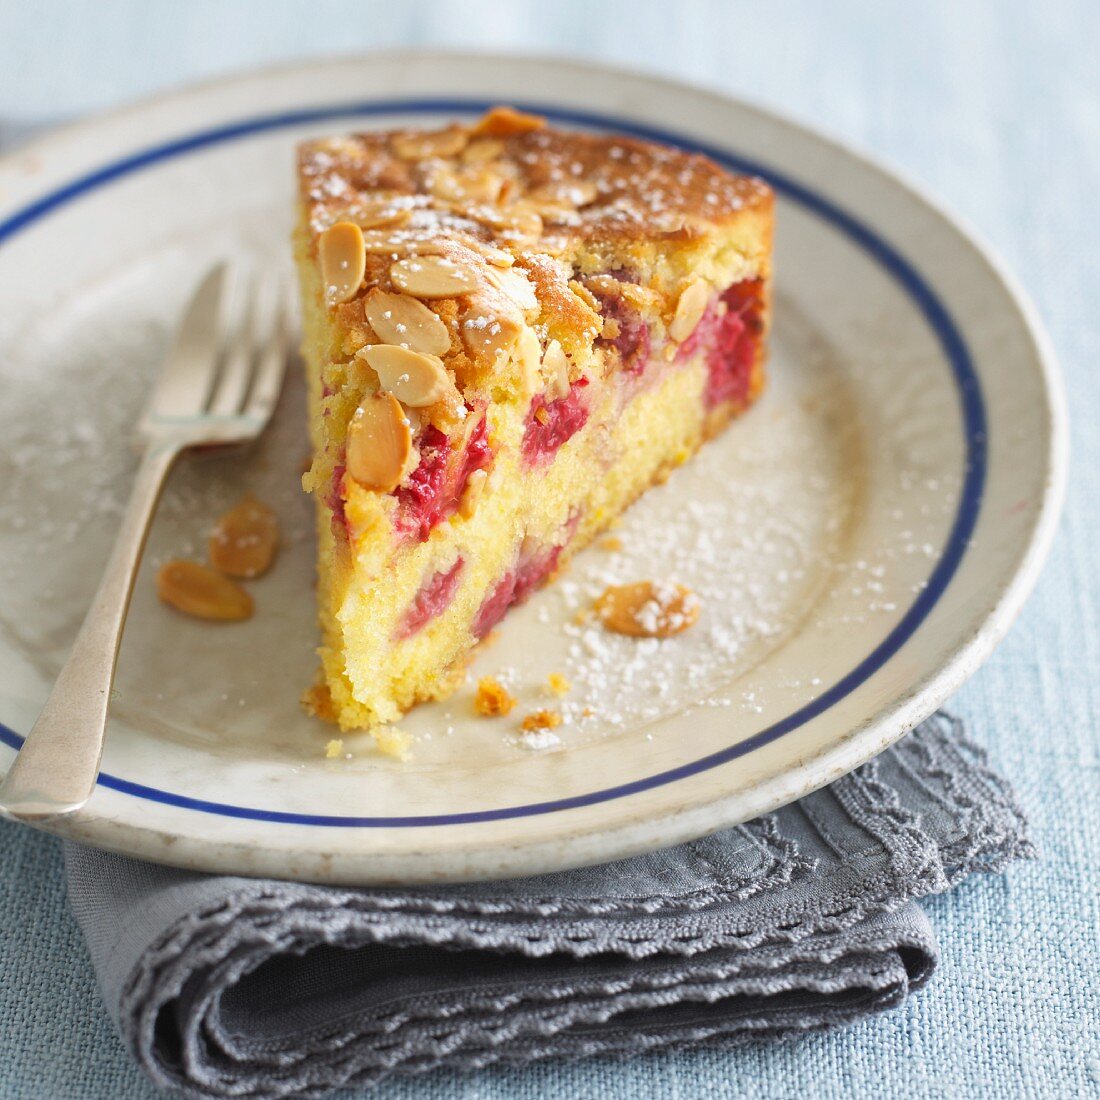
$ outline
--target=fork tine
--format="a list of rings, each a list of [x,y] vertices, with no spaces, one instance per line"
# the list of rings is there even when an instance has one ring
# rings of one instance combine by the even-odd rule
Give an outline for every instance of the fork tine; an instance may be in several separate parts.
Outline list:
[[[245,415],[266,421],[273,410],[281,390],[288,356],[289,322],[290,302],[286,278],[280,273],[263,280],[263,286],[257,298],[256,323],[254,329],[258,344],[258,356],[252,384],[244,409]]]
[[[234,319],[233,323],[227,323],[225,329],[225,353],[207,409],[208,414],[218,416],[233,416],[240,412],[249,386],[256,354],[256,342],[263,336],[265,321],[260,316],[261,312],[256,278],[252,272],[237,272],[228,295],[232,307],[228,312]]]
[[[194,292],[146,407],[144,418],[178,418],[198,415],[204,409],[216,369],[224,322],[224,301],[228,267],[223,261],[211,269]]]

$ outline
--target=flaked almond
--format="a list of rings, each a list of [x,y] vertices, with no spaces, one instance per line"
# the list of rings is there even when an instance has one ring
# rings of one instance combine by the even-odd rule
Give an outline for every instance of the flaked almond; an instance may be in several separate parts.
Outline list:
[[[566,206],[575,209],[592,203],[598,196],[598,189],[592,181],[580,179],[558,181],[541,186],[528,193],[527,199],[537,205],[545,204],[554,207]]]
[[[694,280],[681,292],[672,321],[669,326],[669,336],[678,343],[684,341],[693,332],[705,313],[711,292],[707,283],[701,280]]]
[[[398,157],[407,160],[418,160],[426,158],[456,156],[463,151],[469,141],[467,129],[459,126],[452,126],[444,130],[428,132],[407,132],[395,134],[391,139],[392,148]]]
[[[420,298],[430,299],[447,298],[472,292],[477,286],[477,279],[472,269],[441,256],[429,255],[399,260],[391,265],[390,278],[399,289]]]
[[[507,251],[496,247],[496,246],[469,236],[465,242],[482,256],[491,265],[498,268],[509,268],[514,265],[515,259],[513,255]]]
[[[546,118],[522,112],[507,106],[497,106],[490,109],[471,129],[471,136],[504,137],[545,128]]]
[[[437,356],[444,354],[450,348],[450,335],[444,322],[428,307],[418,299],[404,294],[390,293],[375,287],[367,296],[364,303],[364,310],[367,318],[378,337],[388,344],[400,345],[414,351]]]
[[[504,152],[504,143],[498,139],[490,138],[483,138],[469,142],[469,143],[462,153],[462,161],[467,164],[485,164],[495,160]]]
[[[386,227],[395,229],[409,222],[413,211],[408,207],[396,207],[390,204],[381,203],[368,205],[356,210],[354,215],[357,223],[363,230],[372,230]]]
[[[465,166],[456,171],[441,163],[435,163],[427,174],[426,183],[427,190],[436,198],[453,204],[476,203],[495,203],[499,201],[506,181],[505,177],[490,165],[477,165]]]
[[[541,373],[545,383],[546,393],[549,400],[555,400],[566,396],[570,390],[568,360],[559,341],[554,339],[548,343],[542,358]]]
[[[523,272],[511,268],[506,270],[493,270],[487,273],[487,278],[513,301],[525,314],[536,313],[539,308],[539,302],[534,287]]]
[[[472,472],[469,476],[459,503],[458,512],[465,519],[471,518],[475,511],[486,486],[488,478],[487,470],[480,469]]]
[[[476,311],[472,311],[463,317],[460,328],[464,345],[472,358],[476,360],[484,358],[496,360],[509,354],[525,327],[519,318],[507,316],[495,317]]]
[[[364,278],[366,257],[363,232],[359,225],[343,220],[334,224],[321,234],[318,244],[318,248],[322,279],[326,300],[330,306],[347,301],[355,296]]]
[[[439,248],[438,242],[428,237],[419,237],[410,230],[402,230],[398,227],[369,230],[363,234],[365,252],[372,254],[388,254],[427,253]]]
[[[405,476],[412,452],[411,431],[399,401],[392,393],[384,392],[367,397],[358,408],[349,423],[346,449],[346,470],[348,475],[364,488],[384,492],[392,492]]]
[[[249,618],[253,612],[253,601],[251,596],[233,581],[212,569],[197,562],[185,560],[174,560],[166,563],[157,571],[156,586],[159,599],[180,611],[194,617],[215,621],[239,621]]]
[[[541,236],[543,229],[542,219],[538,212],[530,205],[518,202],[503,208],[478,204],[467,205],[459,210],[463,215],[488,227],[498,233],[508,244],[516,246],[537,242]]]
[[[524,381],[526,392],[532,394],[541,390],[540,363],[542,349],[537,335],[529,325],[523,325],[517,344],[517,358]]]
[[[388,391],[404,404],[418,409],[444,401],[452,403],[458,398],[456,387],[447,373],[443,363],[437,356],[424,354],[391,344],[379,344],[366,347],[358,353],[376,372],[382,389]]]
[[[594,607],[605,628],[613,632],[634,637],[667,637],[681,633],[695,623],[699,616],[700,604],[694,593],[684,586],[665,582],[642,581],[620,586],[609,586],[595,602]]]
[[[211,535],[208,545],[209,558],[213,566],[222,573],[233,577],[252,578],[262,575],[270,567],[277,551],[279,540],[278,520],[273,510],[248,494],[233,508],[220,518]]]

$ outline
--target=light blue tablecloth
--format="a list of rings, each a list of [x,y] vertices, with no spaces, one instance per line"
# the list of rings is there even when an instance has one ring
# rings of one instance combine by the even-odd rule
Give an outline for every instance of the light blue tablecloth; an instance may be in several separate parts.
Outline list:
[[[909,4],[780,0],[768,4],[608,2],[395,3],[193,0],[188,5],[121,0],[110,6],[58,0],[35,10],[0,0],[4,64],[0,68],[0,122],[67,115],[218,70],[300,54],[404,44],[469,45],[581,53],[707,82],[787,110],[904,167],[979,231],[1007,260],[1039,305],[1065,369],[1074,424],[1073,469],[1064,525],[1038,590],[1008,640],[953,703],[1028,808],[1043,859],[999,877],[981,877],[928,905],[943,949],[943,967],[930,987],[900,1011],[838,1033],[732,1054],[683,1054],[431,1078],[382,1087],[379,1098],[677,1098],[703,1096],[1100,1096],[1100,477],[1100,7],[1088,0]],[[53,840],[0,824],[0,1097],[107,1097],[124,1100],[154,1095],[125,1057],[99,1002],[82,943],[64,904],[59,853]]]

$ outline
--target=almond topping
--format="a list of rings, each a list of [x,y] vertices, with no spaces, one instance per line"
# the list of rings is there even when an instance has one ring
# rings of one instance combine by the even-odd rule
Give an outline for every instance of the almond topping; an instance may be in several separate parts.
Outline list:
[[[528,192],[528,199],[537,204],[546,204],[555,209],[563,207],[579,208],[592,203],[598,196],[598,189],[592,181],[583,179],[574,179],[547,184]]]
[[[525,314],[538,312],[539,308],[539,302],[533,285],[523,273],[514,269],[494,270],[487,273],[488,279],[513,301]]]
[[[706,311],[710,296],[710,288],[703,280],[695,280],[684,289],[679,298],[673,319],[669,326],[669,336],[678,343],[683,342],[693,332]]]
[[[332,225],[321,234],[318,244],[319,256],[322,278],[327,303],[331,306],[347,301],[355,296],[363,280],[365,272],[365,250],[363,233],[358,224],[344,221]]]
[[[346,467],[348,475],[364,488],[388,493],[393,491],[404,477],[412,451],[411,431],[399,402],[392,393],[380,393],[366,398],[353,415],[349,424],[346,451]]]
[[[357,211],[355,215],[357,223],[364,230],[376,229],[382,227],[396,228],[405,224],[411,219],[412,213],[410,208],[382,204],[369,206]]]
[[[237,505],[220,518],[209,539],[208,550],[211,563],[220,573],[248,579],[262,575],[271,565],[278,546],[279,534],[277,517],[272,509],[249,495],[244,497]]]
[[[546,395],[552,401],[566,396],[570,390],[569,377],[569,366],[568,361],[560,342],[555,339],[548,343],[542,358],[542,375],[546,383]]]
[[[521,112],[507,106],[496,106],[489,110],[471,129],[471,136],[505,137],[544,128],[546,124],[545,118]]]
[[[479,680],[474,702],[475,711],[480,715],[487,717],[494,717],[506,715],[513,709],[517,701],[494,677],[484,677]]]
[[[643,581],[621,586],[609,586],[595,602],[594,607],[605,628],[613,632],[635,637],[668,637],[682,632],[695,623],[699,616],[700,606],[698,599],[691,590],[681,585],[664,582]]]
[[[403,403],[417,409],[444,401],[454,402],[458,397],[457,391],[442,362],[437,356],[424,354],[391,344],[380,344],[366,347],[357,354],[373,368],[378,376],[382,389],[390,392]]]
[[[391,293],[375,288],[367,296],[364,303],[365,314],[374,331],[385,343],[402,346],[414,351],[439,356],[450,349],[450,335],[444,322],[428,307],[419,300],[408,295]]]
[[[462,152],[468,141],[468,134],[464,127],[452,126],[444,130],[431,132],[410,132],[395,134],[391,140],[392,146],[398,157],[407,160],[417,160],[434,157],[453,157]]]
[[[390,272],[391,280],[399,289],[417,297],[426,299],[447,298],[469,293],[477,287],[476,275],[467,267],[444,257],[429,255],[421,257],[402,259],[391,265]]]
[[[483,469],[477,469],[470,474],[460,500],[458,511],[461,516],[466,519],[471,518],[484,491],[488,477],[487,471]]]
[[[221,621],[239,621],[249,618],[253,612],[253,601],[250,595],[230,579],[200,563],[184,560],[166,562],[156,574],[156,588],[160,599],[181,612],[201,619]]]
[[[463,318],[461,329],[463,342],[472,358],[477,359],[484,357],[494,361],[500,357],[509,353],[525,327],[520,321],[511,317],[490,317],[478,312],[471,312]]]
[[[497,159],[504,150],[504,143],[492,137],[471,141],[463,151],[462,156],[463,162],[469,164],[484,164]]]

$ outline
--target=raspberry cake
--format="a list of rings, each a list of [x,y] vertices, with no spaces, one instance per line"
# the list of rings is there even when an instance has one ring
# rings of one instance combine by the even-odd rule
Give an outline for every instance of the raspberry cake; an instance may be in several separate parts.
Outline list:
[[[303,481],[318,507],[322,676],[306,703],[347,730],[390,723],[418,701],[441,697],[454,687],[472,650],[505,615],[625,509],[749,405],[761,389],[769,306],[773,195],[759,179],[731,176],[704,157],[628,138],[559,131],[507,108],[496,108],[475,124],[368,134],[309,142],[300,149],[301,220],[295,239],[303,300],[313,462]]]

